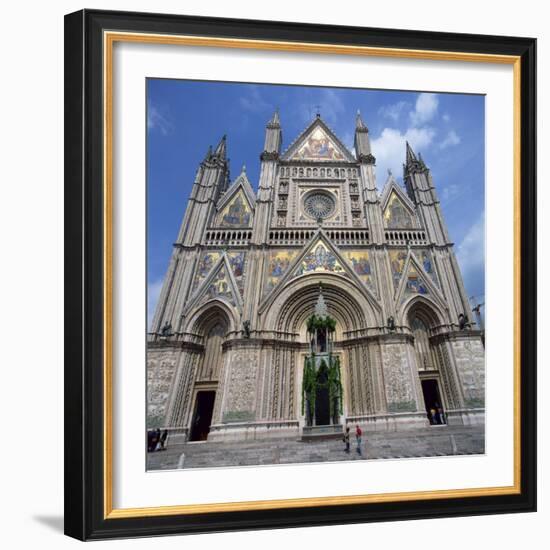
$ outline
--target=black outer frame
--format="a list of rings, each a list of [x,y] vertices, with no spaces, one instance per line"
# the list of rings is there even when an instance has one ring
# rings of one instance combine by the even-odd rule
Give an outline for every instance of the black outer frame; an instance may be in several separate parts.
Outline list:
[[[126,12],[85,10],[65,15],[65,428],[65,534],[82,540],[290,527],[536,511],[536,63],[536,39],[524,38],[243,20]],[[332,44],[509,55],[521,56],[521,380],[521,493],[516,495],[457,498],[403,502],[323,506],[302,508],[117,519],[104,519],[103,451],[103,76],[103,51],[102,34],[104,30],[323,43]]]

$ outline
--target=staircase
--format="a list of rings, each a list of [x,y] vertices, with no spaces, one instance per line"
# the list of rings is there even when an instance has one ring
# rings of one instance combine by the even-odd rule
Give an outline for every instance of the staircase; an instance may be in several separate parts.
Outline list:
[[[484,454],[484,428],[480,426],[435,426],[418,430],[403,432],[363,434],[361,454],[356,451],[355,435],[350,436],[351,450],[349,454],[345,453],[340,431],[339,437],[335,439],[316,438],[308,440],[285,439],[277,440],[234,442],[194,442],[171,446],[168,439],[167,450],[147,453],[147,470],[154,470],[247,466],[318,462],[332,462],[346,460],[400,459],[407,458],[478,454]]]

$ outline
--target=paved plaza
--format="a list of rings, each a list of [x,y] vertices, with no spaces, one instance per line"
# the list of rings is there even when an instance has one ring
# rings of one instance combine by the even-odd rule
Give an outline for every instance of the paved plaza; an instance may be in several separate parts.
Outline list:
[[[355,436],[351,436],[351,450],[349,454],[344,452],[344,445],[341,439],[329,439],[305,442],[292,439],[222,443],[218,442],[195,442],[171,446],[169,440],[167,450],[147,453],[148,470],[159,470],[264,465],[356,460],[391,459],[478,454],[484,453],[484,426],[448,426],[444,425],[404,432],[383,432],[363,435],[361,455],[356,450]]]

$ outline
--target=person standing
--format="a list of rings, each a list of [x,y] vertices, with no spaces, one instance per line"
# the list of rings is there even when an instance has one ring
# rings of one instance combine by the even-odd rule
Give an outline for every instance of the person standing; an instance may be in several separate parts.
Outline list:
[[[164,429],[161,434],[160,437],[160,449],[158,450],[166,450],[166,442],[168,434],[168,433],[167,429]]]
[[[357,423],[356,426],[356,431],[355,431],[357,446],[357,453],[362,456],[362,451],[361,447],[362,441],[362,431],[359,425]]]
[[[350,452],[350,428],[348,427],[346,427],[343,439],[343,441],[345,444],[345,452],[349,454]]]

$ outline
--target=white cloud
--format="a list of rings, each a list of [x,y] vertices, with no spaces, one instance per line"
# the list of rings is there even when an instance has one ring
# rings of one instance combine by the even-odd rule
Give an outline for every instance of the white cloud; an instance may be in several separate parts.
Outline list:
[[[378,113],[380,116],[392,119],[395,122],[397,122],[402,112],[409,104],[408,102],[404,101],[399,101],[397,103],[385,106],[379,108]]]
[[[239,101],[242,108],[247,111],[251,112],[256,113],[273,110],[271,104],[264,100],[260,91],[259,86],[251,85],[246,88],[248,93],[240,97]]]
[[[441,194],[441,199],[443,203],[449,203],[457,198],[461,193],[462,188],[459,185],[453,184],[442,187]]]
[[[450,130],[447,135],[444,139],[440,144],[440,149],[444,149],[448,147],[455,146],[461,143],[461,139],[458,135],[454,130]]]
[[[371,146],[373,154],[376,158],[376,163],[378,178],[378,185],[382,185],[386,179],[385,175],[389,168],[395,175],[400,174],[405,160],[406,148],[406,142],[408,141],[415,151],[425,148],[431,144],[436,133],[433,128],[427,127],[425,128],[410,128],[403,133],[396,129],[392,128],[384,128],[379,137],[375,138],[371,140]]]
[[[147,291],[147,325],[148,329],[150,329],[162,287],[163,281],[161,278],[148,284]]]
[[[448,123],[449,122],[451,118],[449,114],[446,113],[442,115],[442,117],[443,121]]]
[[[415,109],[409,113],[411,122],[413,126],[420,126],[432,120],[437,113],[439,101],[437,94],[427,93],[420,93],[415,104]]]
[[[174,129],[174,124],[166,115],[161,112],[159,108],[155,106],[150,104],[147,111],[147,126],[149,130],[158,130],[164,137],[172,133]]]
[[[485,266],[485,217],[483,211],[479,217],[470,228],[457,248],[457,259],[459,263],[463,277],[466,289],[473,289],[477,287],[476,282],[483,279]]]

